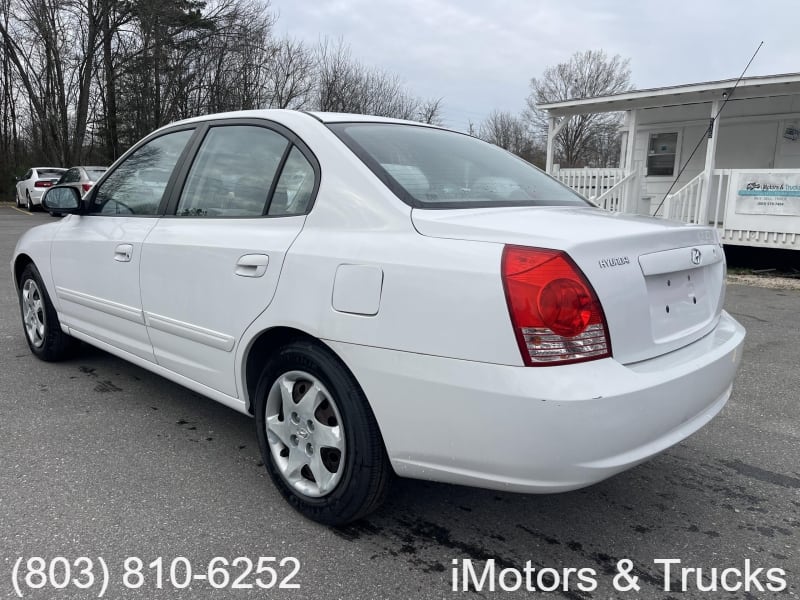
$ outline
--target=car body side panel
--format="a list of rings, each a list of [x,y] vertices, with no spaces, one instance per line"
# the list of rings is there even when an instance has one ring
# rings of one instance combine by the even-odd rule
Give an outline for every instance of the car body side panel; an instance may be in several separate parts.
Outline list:
[[[369,233],[339,233],[306,225],[287,257],[280,285],[273,303],[264,315],[283,324],[303,329],[312,326],[311,334],[321,338],[432,355],[503,364],[522,364],[510,322],[499,272],[502,245],[423,238],[411,231],[387,233],[379,236]],[[379,312],[368,316],[338,311],[333,307],[332,296],[337,269],[343,264],[374,266],[383,272],[383,281]],[[333,247],[337,249],[332,257],[329,250]]]
[[[143,241],[159,219],[154,217],[136,217],[105,215],[71,216],[63,221],[53,240],[52,264],[55,293],[59,300],[59,317],[63,325],[115,345],[126,351],[150,361],[154,360],[151,343],[146,331],[139,286],[139,280]],[[127,259],[121,254],[127,252]]]
[[[278,218],[214,219],[174,217],[161,219],[148,237],[143,250],[141,280],[142,304],[156,359],[160,365],[233,397],[238,395],[234,374],[235,346],[249,325],[269,304],[276,290],[286,252],[302,228],[305,215]],[[260,276],[241,276],[237,264],[246,256],[264,258],[266,270]]]

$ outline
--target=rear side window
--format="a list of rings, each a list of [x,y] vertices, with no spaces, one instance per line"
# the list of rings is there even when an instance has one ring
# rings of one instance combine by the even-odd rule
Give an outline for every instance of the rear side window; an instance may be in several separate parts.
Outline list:
[[[270,204],[268,214],[272,216],[287,216],[303,214],[308,210],[314,188],[315,176],[313,168],[297,147],[293,147],[287,159],[276,186],[272,200]]]
[[[494,145],[463,134],[432,128],[411,125],[380,123],[336,123],[328,126],[340,139],[364,161],[366,165],[404,201],[413,206],[423,208],[465,208],[493,206],[590,206],[588,202],[571,190],[528,163]]]
[[[138,215],[155,215],[159,213],[160,204],[173,170],[194,130],[183,130],[163,135],[149,141],[129,155],[102,183],[95,194],[91,212],[103,214]]]
[[[264,215],[273,181],[290,142],[274,130],[261,127],[245,125],[212,127],[203,141],[187,177],[177,209],[177,216],[213,217],[251,217]]]

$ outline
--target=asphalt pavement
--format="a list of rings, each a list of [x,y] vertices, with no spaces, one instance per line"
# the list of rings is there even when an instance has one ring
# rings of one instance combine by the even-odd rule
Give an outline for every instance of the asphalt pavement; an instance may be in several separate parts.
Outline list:
[[[12,573],[19,558],[44,557],[58,579],[65,569],[54,557],[66,558],[78,583],[89,583],[78,571],[89,563],[74,564],[79,557],[91,557],[95,574],[102,580],[101,557],[109,571],[107,598],[271,598],[348,599],[473,597],[477,592],[452,592],[453,560],[472,559],[479,576],[491,558],[500,569],[551,568],[562,577],[564,568],[592,569],[598,586],[589,592],[578,588],[574,573],[567,587],[550,592],[478,592],[481,597],[654,598],[786,598],[800,595],[800,292],[730,285],[725,306],[748,330],[744,356],[732,398],[722,413],[703,430],[650,462],[587,489],[559,495],[528,496],[399,479],[383,509],[365,520],[337,530],[309,522],[290,509],[272,486],[260,461],[253,420],[101,351],[85,346],[74,360],[56,364],[38,361],[27,349],[8,265],[17,239],[28,227],[55,220],[47,214],[29,215],[6,204],[0,206],[0,555],[0,598],[17,598]],[[784,591],[699,591],[694,573],[688,576],[689,590],[682,594],[680,573],[669,576],[672,591],[665,591],[662,559],[679,558],[683,567],[702,567],[701,584],[710,585],[713,569],[782,569],[787,586]],[[185,556],[195,573],[205,574],[213,558],[249,557],[256,566],[239,584],[254,584],[258,557],[275,557],[276,577],[300,588],[232,588],[232,581],[218,590],[201,578],[180,589]],[[97,584],[83,591],[70,583],[65,590],[20,588],[26,598],[98,598]],[[631,559],[640,590],[620,591],[613,584],[620,559]],[[132,572],[124,582],[125,561],[132,556],[143,562],[141,587]],[[164,567],[162,589],[157,589],[157,562],[160,556]],[[278,563],[281,557],[296,557],[301,567],[293,578],[294,562]],[[245,573],[247,561],[239,561],[231,574]]]

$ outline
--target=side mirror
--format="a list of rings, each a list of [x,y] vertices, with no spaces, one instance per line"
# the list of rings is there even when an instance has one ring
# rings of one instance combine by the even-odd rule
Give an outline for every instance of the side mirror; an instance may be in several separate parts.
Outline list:
[[[79,214],[84,211],[79,191],[73,187],[67,186],[56,186],[48,189],[42,197],[42,206],[47,210],[55,214]]]

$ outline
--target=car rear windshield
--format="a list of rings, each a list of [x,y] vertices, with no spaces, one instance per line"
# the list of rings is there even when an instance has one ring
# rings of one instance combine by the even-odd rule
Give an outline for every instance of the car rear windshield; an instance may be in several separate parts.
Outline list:
[[[89,179],[93,181],[97,181],[107,170],[107,168],[86,168],[85,170],[87,175]]]
[[[328,127],[402,200],[416,208],[462,208],[502,206],[586,206],[590,205],[585,199],[532,165],[496,146],[464,134],[429,127],[386,123],[334,123]]]
[[[60,178],[65,171],[63,170],[49,170],[37,169],[37,173],[39,178]]]

